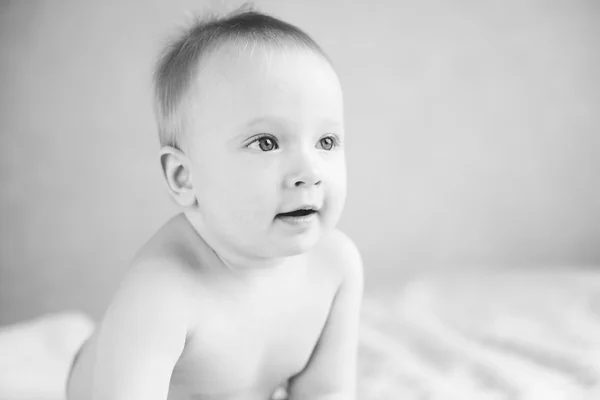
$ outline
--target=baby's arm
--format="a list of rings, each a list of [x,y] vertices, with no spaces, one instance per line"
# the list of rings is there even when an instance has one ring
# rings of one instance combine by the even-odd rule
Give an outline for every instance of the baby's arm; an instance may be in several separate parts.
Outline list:
[[[363,286],[362,262],[358,251],[350,239],[338,232],[336,240],[343,275],[343,279],[333,302],[327,321],[317,345],[306,368],[290,381],[290,400],[351,400],[356,398],[356,373],[359,317]]]
[[[100,331],[94,373],[93,400],[123,400],[127,399],[162,400],[167,399],[172,371],[184,347],[187,331],[186,306],[182,289],[173,273],[164,265],[146,261],[135,266],[123,283],[107,312]]]

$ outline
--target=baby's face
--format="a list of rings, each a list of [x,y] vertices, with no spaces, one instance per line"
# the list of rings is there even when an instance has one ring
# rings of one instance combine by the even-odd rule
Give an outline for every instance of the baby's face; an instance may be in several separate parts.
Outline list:
[[[336,74],[326,61],[309,50],[297,49],[283,50],[250,44],[246,49],[230,45],[220,49],[202,64],[196,83],[191,128],[186,134],[185,151],[191,161],[191,177],[198,202],[194,217],[202,220],[202,229],[231,250],[253,257],[281,257],[303,253],[313,247],[324,232],[334,227],[341,215],[346,193],[346,171],[343,145],[344,136],[342,91]],[[311,213],[299,217],[285,214],[300,209],[311,209]]]

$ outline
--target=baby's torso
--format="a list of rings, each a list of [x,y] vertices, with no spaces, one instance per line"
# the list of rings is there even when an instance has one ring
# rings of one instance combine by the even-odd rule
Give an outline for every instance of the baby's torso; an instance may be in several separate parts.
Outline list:
[[[197,319],[191,321],[189,335],[182,353],[172,373],[168,400],[268,400],[277,388],[285,385],[290,378],[305,368],[324,328],[335,293],[335,285],[317,274],[309,273],[305,279],[298,279],[295,285],[288,284],[273,288],[267,293],[265,288],[255,288],[250,292],[239,291],[235,296],[225,292],[222,297],[198,296],[197,303]],[[84,347],[75,372],[79,381],[78,386],[83,384],[88,395],[74,398],[91,399],[91,380],[98,335],[94,334]],[[256,291],[264,293],[256,296]]]
[[[277,273],[266,272],[261,279],[254,279],[256,275],[242,275],[233,280],[231,275],[218,273],[212,264],[217,261],[211,251],[191,253],[187,250],[192,246],[172,246],[160,236],[147,245],[158,259],[168,259],[177,254],[178,274],[183,274],[188,318],[188,333],[183,351],[172,372],[168,400],[268,400],[275,390],[306,367],[324,328],[340,282],[339,269],[329,249],[335,245],[323,239],[306,258],[301,267],[279,268]],[[98,337],[95,333],[84,347],[79,360],[75,365],[69,386],[70,400],[91,399],[93,369]],[[175,231],[177,224],[170,231],[165,229],[164,237],[185,237],[185,232]]]
[[[284,284],[280,287],[251,289],[247,292],[241,291],[232,298],[231,293],[218,298],[198,298],[199,318],[193,322],[184,350],[173,372],[169,400],[176,400],[190,398],[205,399],[246,399],[267,400],[276,388],[301,371],[307,364],[324,327],[335,292],[333,285],[322,284],[314,274],[310,274],[304,279],[299,279],[295,285]]]

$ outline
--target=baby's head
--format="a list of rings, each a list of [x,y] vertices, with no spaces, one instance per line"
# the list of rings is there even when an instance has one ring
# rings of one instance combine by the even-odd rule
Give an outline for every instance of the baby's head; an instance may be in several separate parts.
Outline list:
[[[237,257],[262,259],[282,257],[306,252],[317,243],[321,235],[335,226],[341,214],[346,194],[346,170],[343,144],[344,134],[342,91],[336,74],[325,54],[309,36],[292,25],[251,10],[243,9],[223,17],[213,17],[195,24],[167,49],[159,62],[155,76],[156,111],[161,145],[161,163],[171,196],[184,208],[188,219],[205,240],[218,251]]]

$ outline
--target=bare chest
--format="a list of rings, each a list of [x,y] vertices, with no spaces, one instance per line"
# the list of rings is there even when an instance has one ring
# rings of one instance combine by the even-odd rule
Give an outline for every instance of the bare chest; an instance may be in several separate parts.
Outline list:
[[[334,294],[325,287],[317,285],[308,285],[292,290],[278,290],[258,296],[243,293],[229,298],[212,299],[213,304],[202,304],[211,311],[202,313],[211,317],[197,320],[182,355],[173,373],[170,387],[193,394],[195,398],[236,398],[236,392],[249,397],[254,392],[258,398],[267,398],[274,389],[302,370],[307,364],[325,325]]]

